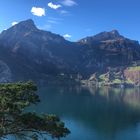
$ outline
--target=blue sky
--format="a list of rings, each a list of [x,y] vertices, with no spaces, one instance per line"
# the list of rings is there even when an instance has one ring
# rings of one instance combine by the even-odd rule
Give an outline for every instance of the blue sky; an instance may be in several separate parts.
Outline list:
[[[14,23],[19,22],[23,20],[29,19],[33,19],[38,28],[51,31],[58,34],[62,35],[73,41],[75,41],[87,36],[93,35],[100,32],[104,31],[108,31],[116,29],[122,34],[127,37],[133,39],[140,41],[140,0],[0,0],[0,31],[9,28]]]

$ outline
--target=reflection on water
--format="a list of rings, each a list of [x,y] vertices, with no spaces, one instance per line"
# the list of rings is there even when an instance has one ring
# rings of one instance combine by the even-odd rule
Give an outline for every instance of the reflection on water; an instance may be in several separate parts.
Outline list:
[[[104,88],[98,88],[100,89],[93,88],[71,87],[43,87],[45,88],[40,88],[39,92],[42,102],[37,106],[33,106],[31,109],[40,113],[44,112],[49,113],[53,113],[58,115],[65,121],[66,125],[70,128],[72,133],[65,139],[68,140],[113,140],[140,140],[140,89],[136,89]]]

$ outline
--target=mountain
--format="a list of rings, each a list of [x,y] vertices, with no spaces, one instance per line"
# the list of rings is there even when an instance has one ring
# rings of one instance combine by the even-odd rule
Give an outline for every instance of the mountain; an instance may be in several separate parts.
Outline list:
[[[4,31],[0,34],[0,38],[1,54],[0,59],[4,60],[10,67],[12,71],[14,76],[12,77],[15,77],[19,79],[26,79],[34,77],[35,78],[44,77],[50,75],[55,76],[63,72],[66,73],[72,73],[76,70],[75,65],[77,62],[79,50],[79,45],[73,43],[66,40],[61,36],[50,32],[37,29],[33,21],[31,20],[26,20]],[[5,56],[6,53],[8,57]],[[75,64],[72,63],[75,62]]]
[[[85,38],[80,40],[79,42],[86,44],[90,44],[102,41],[113,40],[125,39],[122,35],[121,36],[117,30],[113,30],[109,32],[107,32],[105,31],[98,34],[94,36],[88,37]]]
[[[120,35],[118,31],[116,30],[114,30],[110,32],[103,32],[91,37],[87,37],[79,41],[79,44],[86,46],[83,50],[83,54],[82,58],[85,66],[89,68],[89,70],[94,71],[92,70],[97,71],[97,69],[101,71],[104,71],[106,67],[110,66],[112,67],[121,66],[125,66],[130,65],[134,62],[132,61],[136,61],[140,59],[140,46],[138,41],[131,40]]]
[[[2,32],[0,35],[0,60],[6,67],[4,67],[6,72],[8,71],[9,75],[5,81],[16,80],[22,80],[33,79],[31,80],[45,79],[49,81],[58,79],[62,81],[64,79],[77,79],[81,74],[80,78],[88,78],[92,74],[98,71],[98,72],[103,73],[107,71],[108,67],[126,67],[135,63],[137,63],[140,59],[140,46],[138,42],[124,37],[125,36],[120,35],[118,31],[114,30],[109,32],[103,32],[93,36],[84,38],[76,42],[72,42],[65,40],[62,36],[46,31],[41,30],[36,27],[33,21],[30,18],[29,20],[23,21]],[[1,62],[0,66],[2,66]]]

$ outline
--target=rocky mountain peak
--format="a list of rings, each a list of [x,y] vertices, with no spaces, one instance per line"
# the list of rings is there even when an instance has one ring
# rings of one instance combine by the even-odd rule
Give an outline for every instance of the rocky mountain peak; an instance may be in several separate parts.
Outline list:
[[[5,37],[3,38],[10,36],[8,37],[13,36],[17,35],[15,36],[24,35],[26,33],[27,33],[38,30],[32,19],[30,19],[20,22],[17,24],[8,29],[3,31],[0,35],[0,38],[2,38]]]
[[[109,32],[112,34],[117,36],[121,36],[120,35],[118,31],[119,30],[113,30]]]
[[[9,44],[8,46],[12,45],[13,47],[15,43],[16,44],[17,41],[22,40],[22,38],[29,34],[31,34],[33,32],[39,31],[39,28],[38,30],[32,19],[29,19],[21,22],[20,22],[17,24],[13,26],[8,29],[3,31],[0,35],[0,41],[4,42],[4,44]]]
[[[113,40],[125,38],[121,35],[120,35],[118,31],[117,30],[113,30],[108,32],[106,31],[102,32],[92,37],[94,40],[104,41],[109,40]]]
[[[80,40],[79,42],[84,43],[101,42],[102,41],[113,40],[124,39],[126,38],[119,34],[120,33],[116,30],[113,30],[111,31],[105,31],[90,37],[86,37],[86,38]]]
[[[36,25],[35,25],[33,20],[32,19],[28,19],[28,20],[23,21],[16,25],[14,26],[17,27],[18,27],[31,30],[36,30],[37,29]]]
[[[25,33],[38,30],[33,20],[31,19],[29,19],[21,22],[20,22],[17,24],[13,26],[9,29],[6,31],[11,31],[14,32],[12,31],[16,32],[21,32],[22,33],[27,32]]]

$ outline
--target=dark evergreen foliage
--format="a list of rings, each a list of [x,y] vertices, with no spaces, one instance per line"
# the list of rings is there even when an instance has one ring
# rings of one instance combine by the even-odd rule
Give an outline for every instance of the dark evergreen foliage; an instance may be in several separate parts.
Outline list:
[[[2,84],[0,86],[0,138],[4,138],[8,136],[9,135],[15,136],[19,136],[20,138],[36,140],[41,138],[42,136],[42,139],[46,139],[48,135],[54,138],[58,138],[59,139],[68,135],[70,132],[60,120],[57,116],[53,115],[46,114],[40,115],[31,112],[25,113],[24,109],[32,104],[36,104],[40,102],[39,97],[36,93],[38,87],[31,82],[23,83],[18,82],[20,83],[16,83]]]

